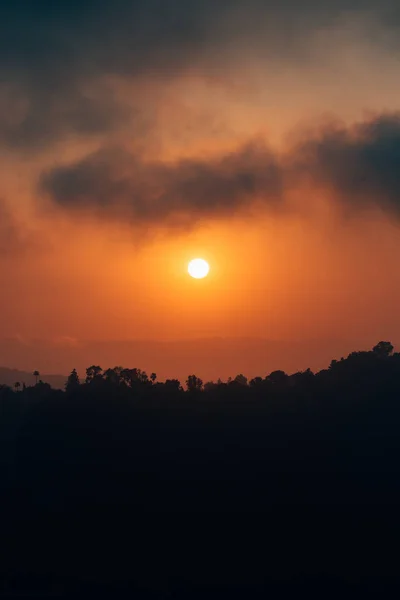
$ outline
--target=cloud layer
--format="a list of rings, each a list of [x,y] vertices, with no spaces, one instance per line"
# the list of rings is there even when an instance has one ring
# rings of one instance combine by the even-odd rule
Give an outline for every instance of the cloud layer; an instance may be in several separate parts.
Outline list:
[[[21,0],[0,8],[0,148],[33,160],[47,152],[47,164],[34,174],[38,188],[32,183],[32,200],[45,196],[68,212],[81,210],[97,216],[149,224],[190,224],[205,216],[228,216],[259,201],[268,207],[284,207],[288,191],[301,187],[305,182],[330,189],[337,199],[352,207],[374,203],[397,213],[399,193],[399,114],[386,112],[354,125],[329,125],[303,138],[299,144],[278,152],[262,134],[263,123],[259,120],[247,134],[247,128],[257,102],[266,104],[266,118],[285,120],[285,114],[296,111],[296,95],[306,91],[304,105],[313,100],[305,75],[321,68],[320,53],[324,55],[327,70],[333,55],[347,49],[360,65],[352,43],[353,31],[371,47],[379,45],[397,57],[396,34],[400,25],[400,8],[391,0],[382,0],[377,7],[373,0],[339,0],[332,2],[285,0],[278,3],[268,0],[171,0],[103,0],[84,2],[73,0],[56,2]],[[168,91],[160,100],[156,95],[194,72],[201,82],[213,73],[222,81],[237,72],[237,81],[246,81],[246,69],[257,63],[262,70],[288,69],[288,82],[280,78],[263,79],[264,90],[253,104],[251,90],[246,89],[243,109],[240,140],[233,125],[229,141],[219,153],[214,147],[213,130],[206,122],[206,115],[228,129],[223,112],[231,107],[229,95],[214,106],[212,92],[208,98],[193,99],[193,89],[185,89],[190,102],[178,96],[185,93],[177,83],[174,101],[168,109]],[[154,137],[166,130],[170,148],[174,133],[183,140],[197,137],[202,121],[209,132],[209,152],[176,151],[174,160],[143,151]],[[180,122],[179,108],[191,102],[198,119],[193,136],[190,117]],[[335,77],[334,68],[315,80],[321,87]],[[346,32],[347,24],[351,35],[344,38],[329,38],[332,31]],[[63,147],[72,139],[75,146],[69,161]],[[283,86],[276,96],[268,87],[271,81]],[[149,91],[145,86],[150,79],[157,86]],[[48,163],[53,150],[57,165]],[[298,83],[290,79],[294,66]],[[288,89],[294,99],[287,103]]]
[[[70,211],[82,209],[91,211],[95,214],[142,222],[189,222],[202,216],[227,216],[239,209],[261,201],[266,206],[276,206],[285,202],[285,191],[299,186],[306,181],[331,189],[340,201],[354,208],[374,204],[398,213],[400,209],[400,113],[382,115],[349,127],[334,125],[322,128],[319,133],[303,140],[283,155],[275,153],[261,142],[253,142],[217,158],[178,161],[174,163],[145,162],[137,155],[112,147],[96,152],[75,163],[53,169],[43,174],[40,184],[40,191],[46,193],[54,203]]]
[[[76,0],[60,0],[56,3],[49,0],[17,0],[12,3],[3,3],[0,9],[0,94],[3,109],[0,119],[0,141],[9,147],[28,150],[51,143],[72,132],[84,135],[108,132],[128,117],[105,82],[112,76],[133,80],[144,75],[170,79],[189,70],[201,73],[225,76],[245,57],[262,60],[278,59],[282,63],[300,65],[315,59],[312,42],[316,34],[338,26],[341,19],[349,15],[362,23],[364,18],[372,19],[375,27],[395,31],[399,24],[400,7],[392,0],[382,0],[377,7],[373,0],[337,0],[330,2],[287,0],[276,2],[272,0],[175,0],[166,3],[161,0],[103,0],[83,2]]]
[[[131,218],[136,221],[159,222],[168,222],[173,218],[186,222],[205,214],[231,214],[237,209],[258,197],[275,203],[282,197],[282,173],[275,156],[262,144],[249,144],[233,152],[214,160],[182,160],[172,164],[157,162],[143,162],[140,157],[123,150],[112,148],[95,153],[74,164],[55,169],[43,175],[41,182],[41,190],[47,193],[55,203],[69,210],[92,209],[96,215],[101,211],[109,217],[113,215],[122,219]]]
[[[344,202],[354,205],[362,205],[371,202],[399,213],[400,207],[400,113],[390,115],[384,114],[365,122],[359,123],[349,128],[335,126],[322,131],[319,137],[304,142],[297,150],[296,166],[295,171],[301,174],[305,173],[316,182],[326,184],[334,190]]]

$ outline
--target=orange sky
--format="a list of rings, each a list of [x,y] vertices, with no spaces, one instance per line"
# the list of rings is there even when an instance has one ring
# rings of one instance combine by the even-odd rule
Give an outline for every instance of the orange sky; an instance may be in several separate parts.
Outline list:
[[[107,198],[113,208],[108,213],[79,197],[82,208],[72,209],[50,195],[58,189],[39,185],[45,175],[79,163],[98,150],[120,148],[141,161],[131,169],[129,159],[112,164],[113,173],[134,185],[139,176],[143,190],[172,189],[163,201],[175,203],[174,190],[179,189],[182,160],[221,170],[224,160],[249,143],[265,145],[279,161],[302,160],[306,155],[307,141],[330,131],[331,121],[351,132],[355,123],[369,123],[383,115],[398,115],[400,92],[398,73],[400,53],[393,52],[390,34],[377,26],[371,42],[372,17],[367,12],[361,16],[343,14],[330,28],[316,27],[308,37],[302,60],[273,51],[266,54],[245,39],[239,45],[229,42],[216,58],[216,69],[207,70],[207,53],[178,71],[145,70],[138,75],[108,72],[79,81],[81,95],[96,99],[107,91],[118,105],[121,118],[105,131],[87,132],[67,128],[48,143],[38,143],[34,149],[3,143],[0,149],[2,164],[2,242],[0,258],[3,292],[0,298],[0,322],[3,339],[40,340],[57,347],[60,369],[69,370],[75,365],[63,360],[63,343],[68,349],[68,362],[71,344],[87,340],[184,340],[202,337],[259,337],[272,340],[343,340],[367,347],[381,339],[400,340],[400,272],[397,265],[400,248],[399,223],[395,210],[382,203],[379,189],[367,202],[353,205],[334,178],[290,180],[278,204],[265,200],[260,192],[232,207],[214,210],[212,202],[191,214],[191,197],[181,223],[151,213],[142,219],[115,200]],[[11,83],[0,86],[0,103],[9,127],[22,123],[34,101]],[[211,268],[208,279],[193,281],[186,273],[188,260],[197,256],[207,259]],[[51,108],[58,116],[71,109],[68,96]],[[314,348],[307,359],[310,366],[319,362]],[[35,368],[34,353],[31,364],[23,367]],[[241,370],[240,360],[231,370]]]

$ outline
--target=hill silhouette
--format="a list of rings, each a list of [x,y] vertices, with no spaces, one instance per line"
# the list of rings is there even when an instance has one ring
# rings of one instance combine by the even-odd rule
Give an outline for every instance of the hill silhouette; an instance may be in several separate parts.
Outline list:
[[[32,372],[22,371],[4,367],[0,367],[0,385],[14,386],[15,382],[20,382],[22,386],[24,383],[28,386],[32,386],[35,382],[35,377]],[[67,376],[50,374],[40,374],[40,379],[44,382],[50,384],[53,389],[64,389]]]
[[[183,383],[172,378],[160,383],[157,374],[123,366],[104,369],[94,362],[80,381],[75,369],[70,373],[65,392],[42,382],[23,388],[0,387],[0,481],[3,506],[2,540],[7,550],[0,565],[2,593],[129,593],[142,598],[189,597],[216,597],[282,591],[330,592],[343,594],[361,583],[371,589],[381,586],[388,574],[397,574],[397,554],[392,552],[392,536],[400,527],[398,507],[400,500],[400,355],[389,342],[381,341],[369,351],[355,351],[315,373],[309,369],[290,374],[279,369],[249,380],[242,372],[229,380],[205,381],[192,372]]]

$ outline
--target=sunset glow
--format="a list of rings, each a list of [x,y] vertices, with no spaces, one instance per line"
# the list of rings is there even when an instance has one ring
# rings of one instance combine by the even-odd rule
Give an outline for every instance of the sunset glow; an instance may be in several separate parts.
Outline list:
[[[163,18],[148,3],[120,1],[110,24],[107,10],[100,7],[92,29],[90,12],[78,7],[62,26],[55,16],[27,22],[27,48],[43,43],[43,52],[31,53],[26,62],[19,53],[0,64],[0,135],[2,170],[0,201],[0,268],[7,290],[0,299],[0,319],[4,341],[0,365],[64,372],[80,351],[79,368],[85,368],[85,344],[115,342],[111,364],[142,359],[124,348],[126,340],[176,344],[201,338],[205,346],[224,338],[231,349],[242,338],[283,343],[320,341],[320,350],[287,355],[284,368],[322,367],[335,348],[369,347],[379,338],[400,339],[398,256],[400,252],[397,149],[400,144],[398,57],[394,27],[378,13],[373,19],[368,5],[345,12],[333,3],[331,9],[289,1],[292,26],[286,27],[286,3],[235,0],[234,4],[193,0],[167,4]],[[186,269],[191,260],[205,257],[211,268],[208,273]],[[165,363],[143,366],[171,376],[182,367]],[[259,352],[251,351],[257,374],[265,362]],[[213,364],[211,356],[222,361],[219,349],[202,353]],[[212,376],[207,362],[197,368],[204,377]],[[4,31],[12,39],[26,28],[19,24],[15,31]],[[172,24],[186,24],[183,38]],[[233,370],[245,370],[235,359]],[[201,286],[192,280],[202,276]],[[54,41],[61,39],[64,51]]]

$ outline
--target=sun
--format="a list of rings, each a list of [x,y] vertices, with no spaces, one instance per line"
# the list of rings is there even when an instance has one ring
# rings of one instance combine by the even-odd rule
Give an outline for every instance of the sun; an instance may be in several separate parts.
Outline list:
[[[209,264],[205,260],[200,258],[196,258],[191,261],[188,266],[188,272],[190,276],[196,279],[200,279],[204,278],[208,275],[209,271]]]

